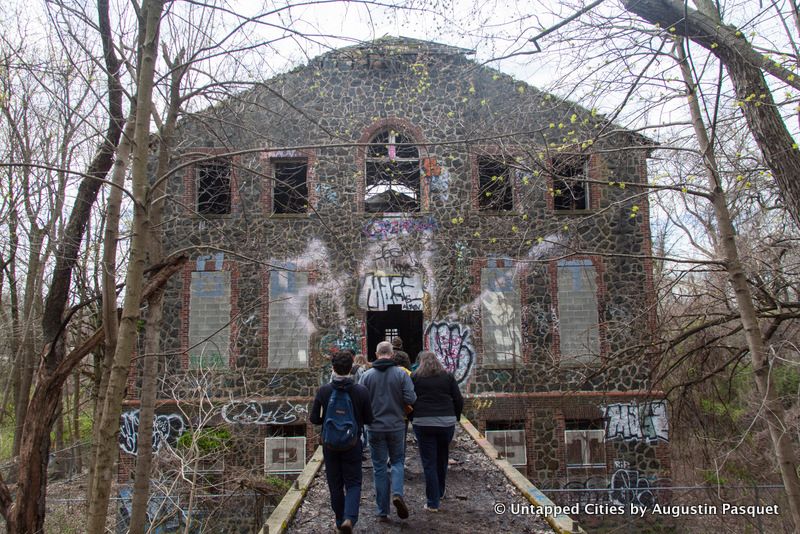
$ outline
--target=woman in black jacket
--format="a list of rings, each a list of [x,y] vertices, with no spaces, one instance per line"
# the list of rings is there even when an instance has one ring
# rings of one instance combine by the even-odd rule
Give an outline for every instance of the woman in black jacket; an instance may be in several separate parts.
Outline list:
[[[441,498],[445,495],[445,485],[449,455],[449,444],[453,437],[456,424],[460,418],[463,407],[463,398],[454,377],[445,370],[433,352],[423,350],[418,357],[419,366],[412,375],[417,399],[413,407],[413,427],[416,435],[426,482],[426,510],[433,512],[438,512]]]

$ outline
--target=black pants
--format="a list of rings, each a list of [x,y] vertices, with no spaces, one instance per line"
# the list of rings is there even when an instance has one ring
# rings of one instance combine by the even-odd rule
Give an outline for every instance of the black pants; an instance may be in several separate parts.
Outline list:
[[[323,446],[323,454],[327,480],[330,492],[331,506],[334,512],[337,527],[345,520],[349,518],[354,526],[358,519],[362,480],[362,448],[361,443],[359,439],[355,446],[347,451],[333,451]]]
[[[440,497],[445,493],[446,478],[449,456],[449,446],[454,434],[454,426],[445,427],[425,426],[413,425],[415,432],[424,473],[426,486],[427,507],[439,509]]]

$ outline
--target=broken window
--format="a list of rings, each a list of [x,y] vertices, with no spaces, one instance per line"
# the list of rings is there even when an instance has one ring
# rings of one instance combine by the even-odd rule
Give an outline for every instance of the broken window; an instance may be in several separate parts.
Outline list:
[[[513,268],[488,267],[481,269],[481,305],[482,335],[484,355],[483,360],[485,364],[512,367],[520,363],[522,354],[521,327],[521,315],[520,298]]]
[[[511,168],[502,158],[482,156],[477,159],[478,167],[478,205],[480,210],[491,211],[508,211],[513,210],[513,189]]]
[[[526,444],[525,435],[525,427],[524,422],[518,421],[487,421],[485,434],[486,438],[495,448],[498,452],[501,458],[506,459],[512,466],[523,466],[527,464]]]
[[[306,213],[308,209],[308,186],[307,182],[308,168],[308,160],[273,160],[274,177],[273,198],[273,212],[277,214],[285,214]]]
[[[230,159],[221,158],[196,165],[197,187],[197,210],[200,215],[223,215],[231,213],[231,175],[232,167]]]
[[[566,463],[568,468],[580,467],[582,468],[589,467],[602,468],[606,467],[604,439],[603,419],[594,419],[592,420],[565,420]]]
[[[572,211],[589,209],[589,188],[586,179],[586,174],[587,161],[585,157],[574,156],[555,159],[551,164],[553,206],[555,211]]]
[[[389,130],[379,133],[370,140],[370,145],[367,149],[365,176],[365,211],[374,213],[389,212],[420,212],[420,173],[418,149],[410,138],[397,132]]]

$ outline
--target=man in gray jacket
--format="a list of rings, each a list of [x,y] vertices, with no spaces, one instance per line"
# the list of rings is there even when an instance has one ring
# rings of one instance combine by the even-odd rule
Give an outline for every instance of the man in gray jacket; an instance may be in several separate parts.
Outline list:
[[[396,508],[398,516],[402,519],[408,518],[408,509],[403,498],[405,447],[405,406],[412,405],[416,399],[413,384],[408,374],[394,363],[392,344],[384,341],[378,344],[376,352],[377,359],[373,363],[372,368],[361,377],[360,381],[369,391],[374,418],[372,423],[368,425],[370,447],[376,492],[377,515],[380,521],[388,521],[390,488],[391,485],[391,501]],[[387,457],[391,466],[391,482],[387,474]]]

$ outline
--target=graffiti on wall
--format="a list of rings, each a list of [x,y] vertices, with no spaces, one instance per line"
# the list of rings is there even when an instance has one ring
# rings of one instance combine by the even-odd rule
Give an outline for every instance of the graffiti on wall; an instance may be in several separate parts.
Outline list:
[[[355,354],[361,353],[362,348],[361,343],[363,326],[362,321],[353,317],[349,317],[346,326],[342,326],[335,332],[331,332],[321,337],[319,344],[319,349],[322,354],[334,354],[343,350],[351,350]]]
[[[318,182],[313,186],[318,200],[319,206],[326,205],[330,205],[332,206],[337,205],[339,200],[337,191],[331,184]]]
[[[435,219],[431,216],[426,218],[402,218],[380,219],[372,220],[366,223],[363,229],[363,233],[369,238],[379,240],[390,238],[394,236],[412,236],[422,234],[428,234],[434,231],[437,227]]]
[[[153,451],[159,451],[165,442],[173,447],[186,428],[185,423],[182,416],[178,414],[160,414],[153,419],[152,446]],[[138,451],[139,409],[122,413],[120,431],[118,439],[120,448],[126,453],[137,455]]]
[[[301,404],[295,404],[290,402],[276,403],[263,403],[256,401],[235,401],[230,402],[222,407],[221,415],[225,422],[232,424],[257,425],[282,425],[294,423],[308,413],[307,405]]]
[[[669,428],[667,416],[667,407],[665,399],[646,403],[621,403],[604,406],[605,430],[606,441],[617,439],[628,440],[669,441]]]
[[[216,254],[201,255],[197,257],[196,262],[196,271],[205,271],[207,262],[213,261],[214,264],[211,270],[220,271],[222,270],[224,262],[224,253],[214,253]]]
[[[565,499],[565,504],[609,503],[626,506],[634,505],[649,508],[657,503],[670,500],[672,481],[668,479],[660,479],[645,476],[637,470],[626,468],[616,469],[610,480],[603,476],[593,476],[583,480],[571,480],[563,485],[563,489],[576,491],[560,493],[559,497]]]
[[[403,310],[417,311],[423,309],[423,287],[420,275],[381,275],[372,273],[365,276],[359,294],[359,306],[363,309],[374,311],[386,311],[389,305],[401,305]]]
[[[474,364],[475,352],[473,345],[471,332],[469,328],[457,323],[434,322],[428,327],[427,336],[429,349],[436,354],[439,360],[448,372],[452,373],[459,384],[464,383],[468,377]]]
[[[437,163],[436,158],[425,158],[422,163],[426,179],[429,181],[431,193],[436,194],[444,202],[448,201],[449,197],[450,175],[448,170]]]
[[[166,534],[172,532],[177,532],[180,527],[185,526],[188,514],[178,506],[177,500],[159,492],[149,496],[145,518],[145,525],[151,527],[147,530],[153,534]],[[132,489],[128,487],[121,487],[118,495],[119,507],[118,511],[120,523],[126,528],[123,530],[127,533],[132,513]]]

